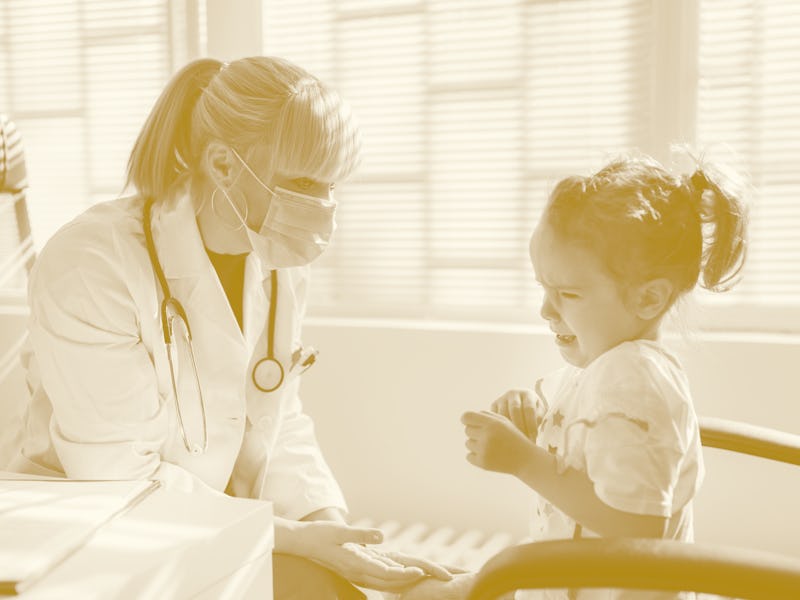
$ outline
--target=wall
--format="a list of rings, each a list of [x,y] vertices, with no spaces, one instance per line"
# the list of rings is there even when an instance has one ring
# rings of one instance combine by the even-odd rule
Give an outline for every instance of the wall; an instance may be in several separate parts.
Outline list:
[[[548,332],[538,328],[517,328],[441,326],[410,323],[308,320],[304,340],[321,351],[318,362],[304,377],[302,398],[316,421],[319,441],[345,492],[354,518],[362,517],[491,531],[502,530],[524,536],[528,496],[522,485],[508,477],[480,471],[465,462],[464,436],[459,417],[464,410],[485,408],[508,387],[530,387],[535,378],[562,364]],[[705,335],[694,341],[672,340],[690,375],[698,413],[738,419],[800,434],[800,338],[786,337]],[[707,479],[695,506],[697,539],[800,553],[800,522],[794,514],[800,498],[800,469],[746,457],[731,456],[714,449],[706,450]]]

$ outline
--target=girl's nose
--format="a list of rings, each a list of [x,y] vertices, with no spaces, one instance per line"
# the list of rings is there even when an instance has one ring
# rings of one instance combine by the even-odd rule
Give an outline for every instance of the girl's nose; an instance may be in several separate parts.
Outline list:
[[[547,321],[557,320],[559,315],[549,298],[549,294],[545,293],[542,303],[540,311],[540,316]]]

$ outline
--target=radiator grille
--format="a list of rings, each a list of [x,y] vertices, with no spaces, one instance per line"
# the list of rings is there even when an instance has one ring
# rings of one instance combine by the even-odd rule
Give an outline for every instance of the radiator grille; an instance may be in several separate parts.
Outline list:
[[[478,570],[489,558],[501,550],[520,541],[510,534],[503,532],[487,533],[476,530],[458,531],[448,527],[439,527],[433,528],[421,523],[404,524],[394,521],[379,522],[366,518],[352,522],[354,526],[361,527],[380,528],[384,533],[384,542],[381,547],[390,550],[403,552],[428,559],[446,565],[472,571]]]

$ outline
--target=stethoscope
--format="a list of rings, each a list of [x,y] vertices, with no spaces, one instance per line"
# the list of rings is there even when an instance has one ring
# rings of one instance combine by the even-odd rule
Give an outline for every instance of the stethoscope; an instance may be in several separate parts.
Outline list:
[[[193,348],[191,330],[184,307],[172,294],[162,267],[158,258],[152,233],[152,211],[153,199],[149,198],[145,201],[143,213],[143,223],[146,245],[151,264],[163,293],[163,298],[160,308],[160,317],[164,342],[166,346],[173,392],[175,398],[177,417],[185,447],[192,454],[202,454],[208,449],[208,437],[206,411]],[[176,326],[185,331],[194,383],[198,394],[202,420],[202,440],[200,444],[189,441],[180,405],[176,374],[177,370],[173,356],[173,336]],[[268,318],[266,355],[256,362],[251,373],[252,382],[259,391],[266,393],[274,392],[283,384],[286,372],[282,363],[274,354],[274,342],[277,311],[278,283],[277,269],[270,272],[271,285]],[[291,370],[297,369],[299,375],[316,361],[317,352],[311,348],[306,350],[301,348],[293,353]]]

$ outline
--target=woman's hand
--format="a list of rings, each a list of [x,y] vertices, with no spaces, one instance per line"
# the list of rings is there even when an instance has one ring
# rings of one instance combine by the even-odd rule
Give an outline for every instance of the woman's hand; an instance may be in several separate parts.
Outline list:
[[[447,581],[452,577],[447,570],[427,560],[411,557],[400,553],[383,551],[368,545],[383,542],[383,533],[377,529],[352,527],[342,523],[331,521],[312,521],[292,522],[281,519],[281,526],[286,528],[280,537],[280,551],[308,558],[338,573],[356,585],[386,591],[393,591],[402,589],[428,576]],[[279,546],[276,522],[276,549]]]
[[[377,560],[383,562],[391,569],[402,568],[406,571],[420,571],[411,581],[412,585],[422,580],[434,580],[442,582],[447,582],[453,579],[453,574],[443,567],[431,561],[421,558],[411,556],[401,552],[389,551],[367,546],[360,546],[361,550],[372,560]],[[384,576],[377,579],[371,574],[368,581],[364,579],[365,573],[350,579],[354,584],[384,591],[396,591],[408,587],[409,581],[387,580]]]
[[[532,442],[536,441],[539,426],[547,409],[546,405],[534,391],[527,389],[513,389],[506,392],[492,403],[491,407],[492,411],[507,418]]]
[[[464,425],[467,439],[465,444],[468,450],[467,461],[483,469],[517,475],[526,463],[528,451],[535,446],[532,441],[506,417],[497,413],[488,411],[474,412],[470,411],[463,414],[461,420]]]

